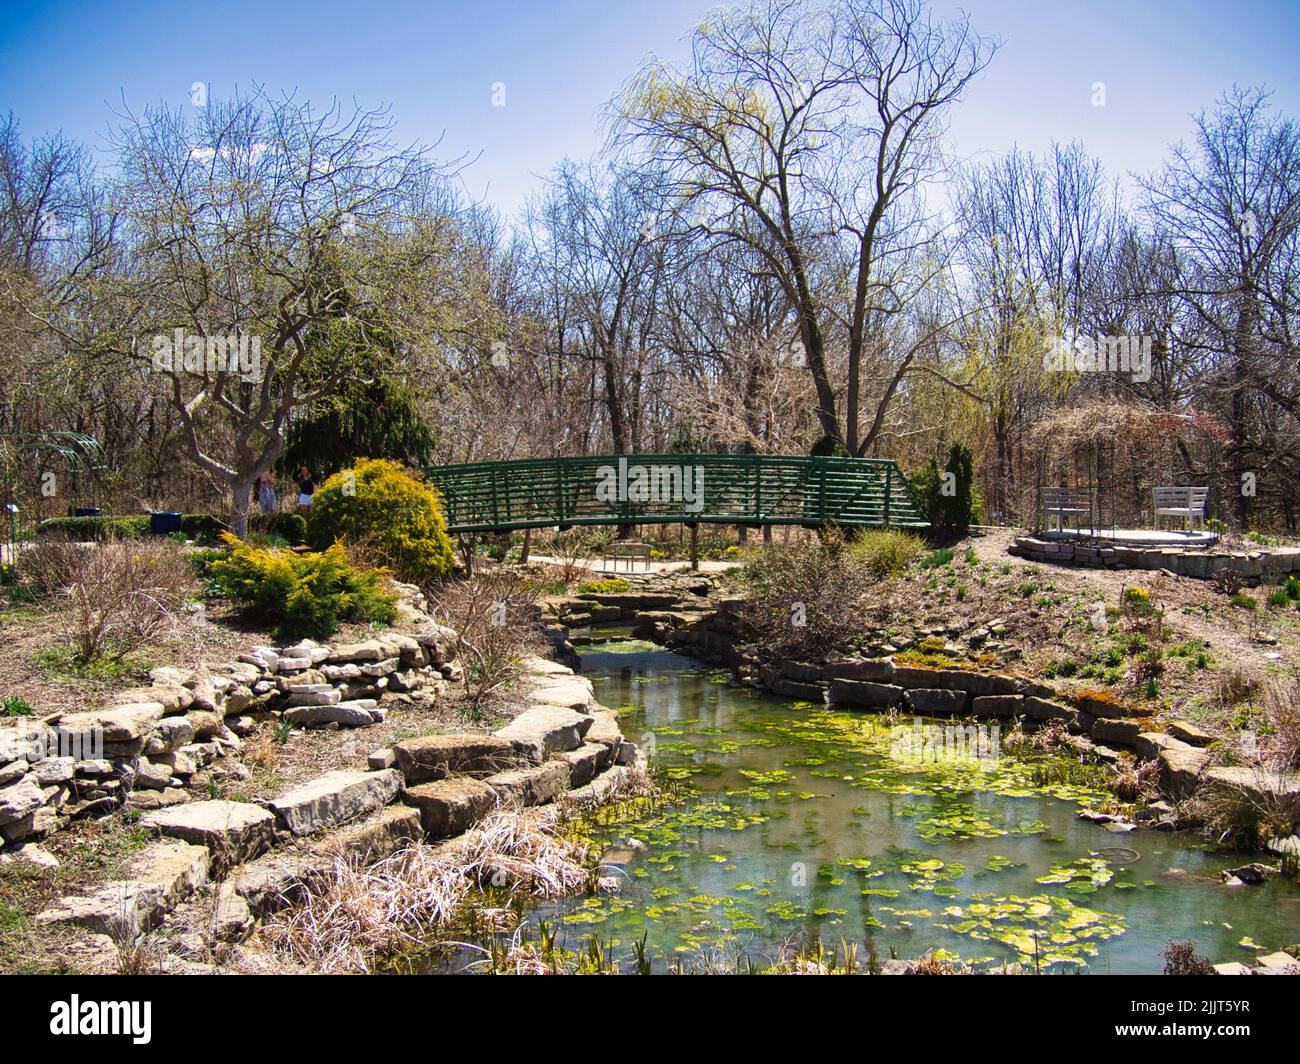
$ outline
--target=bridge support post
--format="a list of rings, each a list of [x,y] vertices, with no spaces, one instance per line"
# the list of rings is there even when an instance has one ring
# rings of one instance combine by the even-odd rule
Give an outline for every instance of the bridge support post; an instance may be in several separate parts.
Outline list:
[[[690,563],[692,571],[698,571],[699,567],[698,548],[698,523],[693,523],[688,526],[690,531]]]
[[[531,528],[524,529],[524,535],[521,553],[521,564],[526,565],[529,560]]]

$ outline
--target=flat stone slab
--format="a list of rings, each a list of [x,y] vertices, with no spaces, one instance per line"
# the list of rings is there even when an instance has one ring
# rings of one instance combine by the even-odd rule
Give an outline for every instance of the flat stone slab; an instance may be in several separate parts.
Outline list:
[[[408,783],[441,779],[454,775],[484,776],[516,765],[518,760],[513,744],[508,738],[474,733],[423,736],[398,742],[393,745],[397,766]]]
[[[1034,719],[1046,721],[1053,720],[1072,720],[1075,716],[1075,711],[1069,706],[1056,701],[1038,696],[1025,696],[1023,703],[1023,709],[1026,714]]]
[[[1090,736],[1097,741],[1131,747],[1136,745],[1142,733],[1142,724],[1135,721],[1096,718],[1090,729]]]
[[[953,715],[965,713],[968,706],[969,696],[965,691],[944,689],[913,689],[906,691],[905,700],[906,704],[913,712],[924,715]]]
[[[404,805],[393,805],[382,809],[371,817],[328,834],[314,846],[318,851],[365,863],[381,860],[423,838],[420,810]]]
[[[1190,745],[1200,747],[1208,746],[1215,741],[1215,736],[1188,721],[1175,720],[1167,723],[1167,731],[1181,741]]]
[[[616,752],[624,741],[624,737],[619,724],[617,714],[609,710],[599,709],[592,712],[593,722],[584,736],[586,743],[597,743],[609,748],[612,752]]]
[[[486,815],[496,805],[496,792],[485,782],[469,778],[451,778],[416,785],[403,792],[403,800],[419,810],[425,833],[434,836],[446,836],[460,834]]]
[[[329,871],[333,866],[335,859],[333,855],[305,847],[299,849],[274,851],[246,864],[231,880],[235,890],[246,902],[254,913],[262,915],[298,897],[305,883]]]
[[[899,706],[903,703],[904,690],[901,686],[870,681],[835,678],[830,683],[830,702],[838,704],[876,708],[890,708]]]
[[[552,759],[564,762],[568,766],[569,774],[568,787],[583,787],[612,762],[614,752],[611,747],[601,743],[588,741],[576,750],[559,752],[551,755]]]
[[[1221,766],[1207,769],[1203,776],[1202,786],[1232,789],[1241,792],[1252,801],[1261,802],[1280,797],[1300,797],[1300,773],[1296,772],[1282,774],[1246,767],[1233,767]]]
[[[0,788],[0,826],[17,822],[44,804],[44,792],[35,773],[29,773],[15,782]]]
[[[577,749],[594,722],[591,716],[578,713],[572,710],[547,705],[535,707],[526,711],[494,734],[498,737],[508,740],[517,754],[535,764],[543,762],[551,753]]]
[[[351,771],[343,770],[331,772],[292,789],[266,803],[280,822],[297,837],[352,821],[380,809],[397,797],[402,785],[402,777],[396,770],[387,769],[379,772]]]
[[[38,924],[69,923],[120,939],[133,937],[153,927],[182,900],[207,881],[210,868],[209,852],[205,847],[178,841],[160,841],[151,844],[128,865],[127,879],[105,884],[88,895],[64,898],[35,918]]]
[[[1282,951],[1257,957],[1256,962],[1259,967],[1266,969],[1272,969],[1290,974],[1300,974],[1300,960]]]
[[[306,726],[323,726],[329,724],[336,724],[342,727],[365,727],[375,723],[375,718],[371,711],[358,707],[351,703],[340,702],[333,705],[313,705],[297,706],[285,710],[282,715],[283,719],[289,722]]]
[[[1009,718],[1020,714],[1023,710],[1023,696],[1017,695],[987,695],[973,698],[971,706],[971,713],[976,716],[987,717]]]
[[[184,804],[147,813],[141,819],[142,825],[158,831],[163,835],[206,847],[211,852],[215,866],[222,870],[257,857],[272,844],[275,820],[272,813],[254,804],[221,800],[209,800]]]
[[[164,714],[163,703],[151,701],[118,706],[107,709],[64,715],[58,722],[57,729],[63,736],[78,737],[84,742],[98,730],[102,730],[102,740],[107,743],[131,742],[145,738]]]
[[[540,765],[509,770],[489,777],[484,781],[496,794],[499,801],[516,803],[522,806],[542,805],[555,800],[569,789],[570,775],[568,764],[562,760],[549,760]]]
[[[895,668],[893,660],[889,658],[861,659],[848,658],[827,661],[823,670],[826,676],[833,680],[869,681],[880,683],[887,683],[893,679]]]
[[[590,679],[574,676],[549,676],[536,679],[530,684],[530,698],[540,704],[584,711],[591,708],[594,703],[594,694]]]

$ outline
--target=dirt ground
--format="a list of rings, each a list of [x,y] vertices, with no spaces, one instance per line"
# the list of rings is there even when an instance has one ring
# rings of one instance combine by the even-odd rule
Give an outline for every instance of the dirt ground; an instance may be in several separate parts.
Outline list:
[[[1185,718],[1221,734],[1240,722],[1241,704],[1221,696],[1226,679],[1249,680],[1254,686],[1249,702],[1268,684],[1300,678],[1300,612],[1294,599],[1283,606],[1268,606],[1267,599],[1277,586],[1243,588],[1241,593],[1256,602],[1254,610],[1234,603],[1215,583],[1154,571],[1088,569],[1032,563],[1006,553],[1017,531],[988,528],[955,545],[950,565],[915,569],[888,592],[889,622],[902,637],[943,633],[956,638],[981,627],[1006,626],[1004,635],[991,637],[984,647],[1005,665],[1067,685],[1110,690],[1129,699],[1154,705],[1161,716]],[[1124,645],[1126,624],[1118,613],[1125,590],[1146,588],[1156,609],[1162,611],[1162,670],[1156,679],[1154,698],[1145,685],[1134,684],[1135,655]],[[1098,602],[1108,608],[1105,625],[1096,626]]]

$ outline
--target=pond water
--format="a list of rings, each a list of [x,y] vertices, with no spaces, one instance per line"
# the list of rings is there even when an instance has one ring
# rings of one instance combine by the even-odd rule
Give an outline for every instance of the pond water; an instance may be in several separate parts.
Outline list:
[[[761,964],[787,947],[857,943],[860,956],[913,958],[930,951],[972,962],[1037,964],[1041,970],[1134,973],[1160,972],[1163,948],[1172,940],[1191,940],[1214,961],[1248,960],[1257,947],[1270,951],[1300,940],[1300,888],[1277,880],[1262,886],[1229,888],[1217,875],[1244,858],[1210,852],[1196,836],[1141,830],[1121,835],[1077,818],[1079,807],[1103,800],[1091,774],[1060,758],[921,761],[900,752],[884,718],[783,700],[736,686],[692,659],[630,640],[590,646],[581,656],[600,703],[619,710],[627,737],[653,749],[655,762],[690,788],[690,796],[610,828],[607,843],[634,845],[614,873],[624,878],[620,893],[548,903],[528,915],[554,924],[572,949],[594,934],[620,958],[645,936],[657,971],[675,954],[734,962],[743,955]]]

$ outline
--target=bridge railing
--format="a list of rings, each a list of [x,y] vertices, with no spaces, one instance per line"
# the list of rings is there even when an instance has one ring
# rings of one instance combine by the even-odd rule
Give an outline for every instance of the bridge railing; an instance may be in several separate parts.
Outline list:
[[[927,528],[918,500],[905,476],[893,460],[749,455],[646,454],[539,459],[431,467],[424,472],[443,497],[449,530],[455,534],[557,526],[674,523],[843,525]]]

